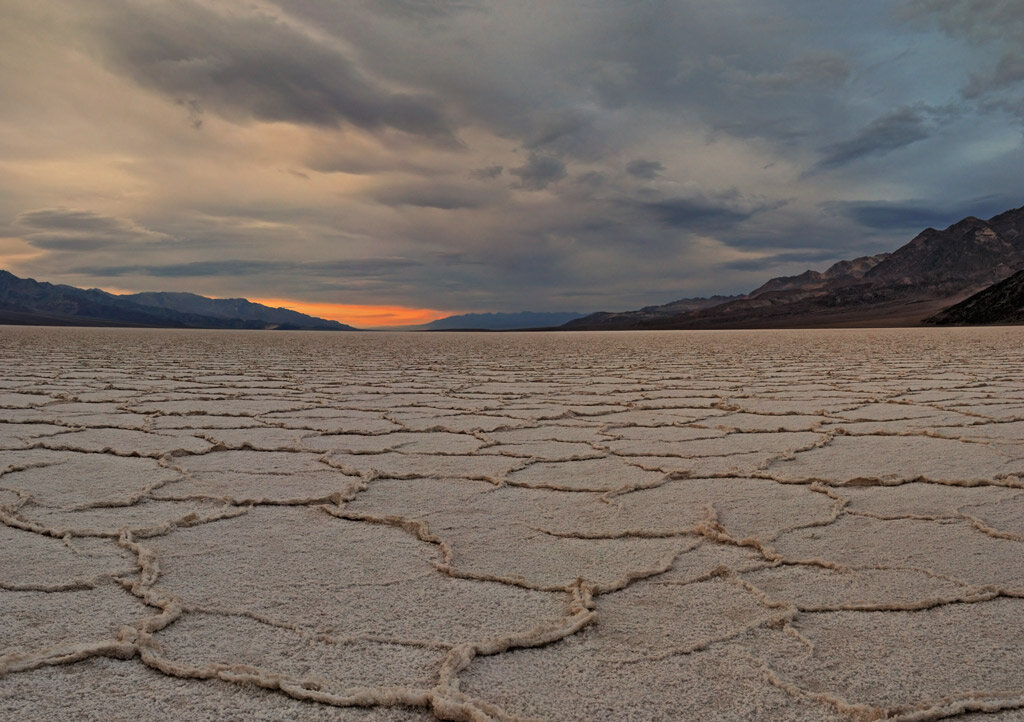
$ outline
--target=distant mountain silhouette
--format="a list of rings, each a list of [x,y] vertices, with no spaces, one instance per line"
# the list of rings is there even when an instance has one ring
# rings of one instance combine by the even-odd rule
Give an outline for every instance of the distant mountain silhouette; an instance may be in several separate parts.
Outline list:
[[[514,313],[474,313],[455,315],[433,321],[427,324],[415,327],[416,330],[508,330],[544,328],[558,326],[584,315],[576,312],[518,312]]]
[[[949,325],[998,324],[1024,324],[1024,269],[1006,279],[987,288],[957,304],[925,320],[925,323]]]
[[[356,330],[341,323],[309,316],[285,309],[275,309],[241,299],[213,299],[186,293],[148,293],[119,296],[96,289],[82,289],[65,285],[57,285],[16,276],[0,269],[0,323],[44,325],[93,326],[124,326],[202,328],[327,330]]]
[[[685,298],[667,304],[645,307],[635,311],[613,312],[599,312],[567,322],[562,328],[569,330],[589,330],[601,328],[613,329],[640,328],[646,323],[672,317],[692,311],[713,307],[733,300],[745,298],[741,295],[731,296],[716,295],[708,298]]]
[[[927,317],[1024,268],[1024,207],[1005,212],[986,221],[970,216],[940,231],[930,227],[896,251],[837,263],[824,272],[808,271],[796,276],[773,278],[747,295],[731,298],[691,299],[619,314],[593,314],[565,325],[563,329],[673,328],[684,329],[918,325]],[[673,306],[703,302],[704,306],[674,312]]]
[[[330,321],[314,317],[284,308],[273,308],[241,298],[215,299],[189,293],[177,292],[146,292],[118,297],[143,306],[167,309],[180,312],[224,319],[233,319],[294,328],[314,328],[326,330],[355,330],[350,327],[335,321]]]

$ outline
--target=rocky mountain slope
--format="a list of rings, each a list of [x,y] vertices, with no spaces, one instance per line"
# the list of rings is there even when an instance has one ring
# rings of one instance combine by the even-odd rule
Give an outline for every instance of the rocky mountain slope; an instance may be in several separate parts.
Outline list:
[[[1006,279],[987,288],[957,304],[925,320],[926,323],[949,325],[998,324],[1017,324],[1024,323],[1024,269]]]
[[[1024,206],[984,220],[970,216],[940,231],[929,227],[895,252],[838,262],[824,272],[808,271],[800,275],[772,279],[747,295],[727,300],[705,299],[707,306],[672,313],[672,304],[618,314],[595,314],[566,325],[564,329],[662,328],[745,328],[913,325],[1024,268]]]

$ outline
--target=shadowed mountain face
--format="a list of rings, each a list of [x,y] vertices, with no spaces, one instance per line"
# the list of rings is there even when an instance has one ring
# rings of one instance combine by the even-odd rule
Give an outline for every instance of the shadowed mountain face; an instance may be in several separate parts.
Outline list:
[[[564,329],[673,328],[748,328],[917,325],[927,317],[1024,268],[1024,206],[986,220],[968,217],[941,231],[929,227],[895,252],[838,262],[824,272],[808,271],[800,275],[773,279],[743,297],[683,300],[676,304],[693,304],[692,308],[673,310],[673,304],[614,314],[594,314],[566,325]]]
[[[949,325],[996,324],[1017,324],[1024,323],[1024,269],[1004,280],[925,320],[926,323]]]
[[[0,323],[81,326],[131,326],[197,328],[327,330],[355,330],[337,322],[317,318],[284,309],[274,309],[241,299],[211,299],[187,293],[149,293],[119,296],[96,289],[84,289],[20,278],[0,269]]]

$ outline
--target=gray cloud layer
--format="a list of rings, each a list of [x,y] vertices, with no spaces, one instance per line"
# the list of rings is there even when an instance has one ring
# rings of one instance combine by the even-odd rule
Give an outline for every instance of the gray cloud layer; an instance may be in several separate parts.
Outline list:
[[[817,168],[835,168],[866,157],[886,155],[916,142],[927,139],[931,135],[928,122],[921,110],[916,108],[900,108],[876,119],[849,139],[826,146],[823,150],[824,155],[818,164]]]
[[[102,54],[115,71],[124,73],[140,84],[186,100],[193,115],[199,106],[214,108],[231,117],[325,125],[347,122],[363,128],[387,127],[424,136],[450,138],[455,130],[445,118],[440,100],[425,93],[393,93],[367,75],[335,45],[296,28],[268,14],[239,11],[219,12],[204,4],[183,0],[169,4],[108,3],[107,11],[96,14],[95,30]]]
[[[893,249],[920,229],[1023,204],[1024,9],[1011,0],[868,0],[856,3],[814,3],[804,0],[550,2],[538,6],[509,0],[244,0],[95,0],[10,0],[0,32],[0,143],[0,265],[49,280],[145,290],[160,278],[193,292],[371,304],[391,303],[466,311],[628,308],[700,294],[749,290],[770,275],[794,273],[847,257]]]
[[[24,212],[15,219],[14,226],[22,228],[27,242],[39,249],[58,251],[84,251],[115,247],[129,250],[134,246],[165,240],[166,236],[141,227],[130,220],[106,216],[88,211],[56,208],[52,209],[40,209]]]
[[[550,184],[561,180],[567,176],[566,164],[555,156],[532,153],[524,165],[509,169],[511,174],[520,178],[519,187],[529,190],[542,190]]]

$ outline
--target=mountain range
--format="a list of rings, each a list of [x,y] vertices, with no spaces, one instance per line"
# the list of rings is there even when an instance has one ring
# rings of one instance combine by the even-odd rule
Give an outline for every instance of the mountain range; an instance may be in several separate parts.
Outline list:
[[[97,289],[82,289],[65,285],[57,285],[16,276],[0,269],[0,323],[42,325],[97,326],[127,326],[238,329],[347,330],[357,330],[340,322],[313,317],[283,308],[272,308],[243,299],[214,299],[188,293],[143,293],[127,295],[116,295]]]
[[[417,330],[501,330],[548,327],[563,330],[640,329],[677,329],[896,326],[935,324],[1024,323],[1024,213],[1024,206],[984,220],[970,216],[944,229],[928,228],[893,252],[841,261],[822,271],[807,270],[799,275],[773,278],[747,294],[684,299],[631,311],[594,313],[583,317],[570,313],[474,313],[452,316],[421,326]],[[141,326],[203,328],[325,330],[357,330],[350,326],[282,308],[272,308],[243,299],[213,299],[189,293],[157,292],[117,295],[97,289],[84,289],[21,278],[0,269],[0,323],[52,325]]]
[[[570,322],[560,328],[568,330],[626,329],[673,329],[898,326],[917,325],[928,319],[933,323],[944,322],[936,314],[1024,269],[1024,206],[985,220],[969,216],[943,230],[928,228],[894,252],[841,261],[822,272],[810,270],[795,276],[774,278],[744,296],[685,299],[670,304],[617,313],[596,313]],[[1009,322],[1004,315],[993,313],[986,323]],[[975,304],[985,304],[987,296]]]

